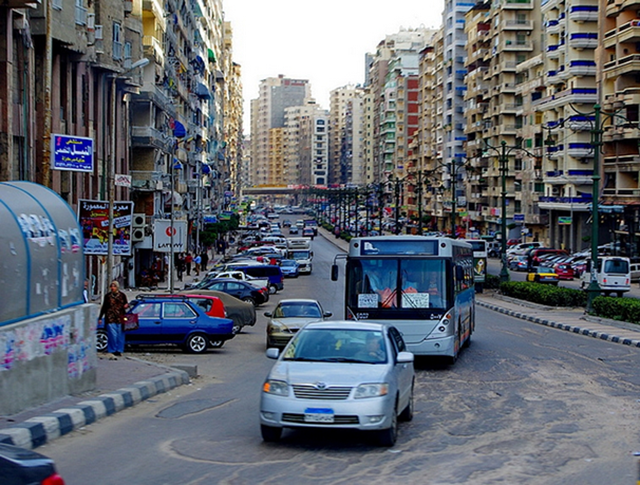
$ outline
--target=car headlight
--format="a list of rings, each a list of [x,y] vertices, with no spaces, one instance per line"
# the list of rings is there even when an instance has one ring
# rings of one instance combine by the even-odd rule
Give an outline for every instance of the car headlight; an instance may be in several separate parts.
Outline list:
[[[362,384],[357,387],[355,391],[354,398],[358,399],[363,398],[377,397],[386,395],[388,392],[388,387],[389,387],[387,383],[378,383],[376,384]]]
[[[286,382],[277,380],[267,380],[263,385],[263,392],[283,396],[288,396],[289,392],[288,385]]]
[[[279,322],[276,321],[272,321],[268,323],[268,325],[267,329],[268,333],[271,333],[280,332],[287,328],[286,327],[285,325]]]

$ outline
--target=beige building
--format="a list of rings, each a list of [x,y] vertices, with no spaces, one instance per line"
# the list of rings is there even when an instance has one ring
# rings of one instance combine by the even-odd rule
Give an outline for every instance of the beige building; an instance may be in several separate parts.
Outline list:
[[[363,123],[364,107],[364,91],[362,87],[353,85],[347,85],[330,91],[330,106],[329,153],[329,180],[337,184],[349,184],[362,185],[365,179]]]

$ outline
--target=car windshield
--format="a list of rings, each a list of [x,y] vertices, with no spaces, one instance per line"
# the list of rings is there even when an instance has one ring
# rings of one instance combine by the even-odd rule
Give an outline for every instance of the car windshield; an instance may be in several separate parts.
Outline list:
[[[295,302],[297,303],[282,303],[274,310],[274,318],[292,318],[299,317],[301,318],[306,317],[321,318],[321,313],[319,307],[314,303]]]
[[[387,348],[381,331],[353,329],[311,329],[305,328],[298,333],[286,349],[282,360],[330,362],[381,364],[387,362]]]
[[[538,273],[552,273],[555,271],[551,268],[547,267],[542,267],[542,266],[538,268]]]

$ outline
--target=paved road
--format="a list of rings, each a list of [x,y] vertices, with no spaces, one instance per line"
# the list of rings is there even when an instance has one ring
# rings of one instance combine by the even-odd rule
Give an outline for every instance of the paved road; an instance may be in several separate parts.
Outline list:
[[[200,357],[183,354],[152,353],[144,357],[168,363],[196,362],[202,375],[189,386],[182,386],[89,427],[80,434],[67,435],[41,450],[55,459],[68,485],[92,483],[180,484],[327,483],[493,484],[498,483],[544,484],[629,484],[635,480],[636,464],[631,452],[638,448],[635,425],[639,409],[640,350],[531,323],[479,307],[477,333],[454,367],[427,360],[418,361],[415,421],[401,425],[399,443],[392,449],[375,448],[367,435],[341,432],[327,433],[286,432],[281,444],[264,444],[260,438],[257,414],[260,385],[271,363],[264,356],[264,318],[252,329],[236,338],[221,350]],[[314,275],[290,282],[262,311],[273,308],[278,298],[314,295],[331,311],[341,316],[341,285],[329,282],[329,268],[335,249],[327,240],[314,240]]]

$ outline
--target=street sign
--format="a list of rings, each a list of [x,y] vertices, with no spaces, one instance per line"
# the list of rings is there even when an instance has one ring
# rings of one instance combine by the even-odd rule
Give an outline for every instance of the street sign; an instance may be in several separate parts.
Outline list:
[[[171,252],[171,238],[172,226],[170,220],[156,220],[154,224],[154,251],[161,252]],[[173,222],[173,253],[185,252],[187,247],[187,221],[181,220]]]
[[[570,216],[561,216],[559,217],[558,218],[558,225],[568,225],[572,224],[572,217]]]
[[[525,215],[523,214],[514,214],[513,217],[513,221],[516,222],[524,222],[525,218]]]

